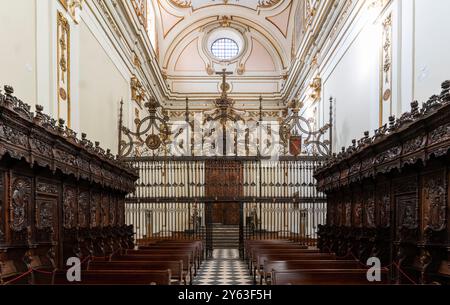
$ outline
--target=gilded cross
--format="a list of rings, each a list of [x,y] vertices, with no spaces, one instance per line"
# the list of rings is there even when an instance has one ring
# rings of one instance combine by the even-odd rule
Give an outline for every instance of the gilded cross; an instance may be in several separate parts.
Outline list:
[[[222,83],[221,87],[222,93],[222,97],[227,97],[227,86],[226,77],[227,75],[231,75],[234,73],[230,72],[226,72],[228,71],[225,69],[223,69],[222,72],[216,72],[216,75],[222,75]]]

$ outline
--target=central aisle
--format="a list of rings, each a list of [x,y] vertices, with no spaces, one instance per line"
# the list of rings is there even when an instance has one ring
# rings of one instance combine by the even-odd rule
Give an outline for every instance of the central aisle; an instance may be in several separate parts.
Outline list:
[[[213,258],[205,261],[202,265],[198,273],[193,282],[194,285],[252,285],[253,282],[246,265],[239,257],[239,253],[237,249],[215,249],[213,252]]]

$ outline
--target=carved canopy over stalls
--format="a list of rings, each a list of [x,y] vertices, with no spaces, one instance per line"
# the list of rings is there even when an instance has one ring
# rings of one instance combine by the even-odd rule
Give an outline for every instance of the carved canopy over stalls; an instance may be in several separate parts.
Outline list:
[[[448,195],[450,176],[450,80],[442,83],[442,94],[431,97],[420,110],[417,102],[411,103],[411,111],[404,114],[399,118],[391,117],[389,124],[377,129],[371,138],[368,131],[360,141],[354,140],[351,146],[332,158],[316,171],[319,190],[327,193],[327,225],[319,227],[319,247],[324,250],[334,251],[342,255],[354,255],[364,262],[368,257],[375,256],[381,259],[383,265],[395,266],[392,275],[398,283],[429,283],[433,282],[450,283],[450,271],[448,267],[450,259],[449,245],[450,239],[448,214],[450,203]]]
[[[125,197],[127,193],[134,191],[138,176],[133,169],[117,160],[110,152],[102,149],[98,142],[94,144],[87,139],[85,134],[78,140],[75,132],[65,126],[62,120],[58,122],[43,113],[43,108],[37,104],[35,113],[30,112],[30,106],[13,96],[13,89],[5,85],[5,94],[0,93],[0,282],[36,283],[36,273],[31,275],[30,269],[45,268],[47,273],[63,267],[67,258],[76,256],[82,258],[92,255],[102,256],[132,245],[133,229],[125,225]]]
[[[109,150],[103,150],[98,142],[93,143],[87,139],[86,134],[82,134],[81,140],[77,138],[77,134],[64,125],[64,120],[57,121],[44,114],[42,106],[36,105],[36,114],[29,111],[31,107],[12,95],[14,91],[11,87],[5,86],[5,95],[0,95],[1,118],[0,127],[0,158],[7,154],[16,160],[24,159],[31,165],[35,163],[40,166],[49,168],[53,171],[59,170],[65,174],[74,176],[78,179],[85,179],[119,191],[128,192],[134,190],[134,181],[137,177],[133,169],[126,164],[116,160]]]

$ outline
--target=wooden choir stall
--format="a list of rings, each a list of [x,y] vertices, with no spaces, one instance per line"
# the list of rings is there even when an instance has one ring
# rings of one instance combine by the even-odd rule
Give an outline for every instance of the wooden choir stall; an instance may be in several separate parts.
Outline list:
[[[1,284],[28,284],[51,283],[54,278],[56,270],[66,269],[66,260],[70,257],[78,257],[84,264],[87,258],[104,257],[133,247],[133,227],[125,225],[124,199],[127,193],[134,191],[134,183],[138,177],[133,169],[117,161],[111,153],[100,148],[98,142],[92,144],[83,133],[82,139],[77,139],[75,132],[64,126],[64,121],[57,121],[44,114],[42,106],[36,106],[36,113],[31,113],[30,106],[13,96],[13,88],[5,86],[5,94],[0,93],[0,278]]]
[[[396,119],[391,116],[389,124],[378,129],[372,138],[367,131],[360,141],[353,140],[353,145],[345,149],[316,171],[319,190],[327,193],[327,224],[319,227],[319,247],[321,251],[335,253],[339,256],[355,257],[365,263],[369,257],[379,257],[383,266],[387,266],[391,271],[391,278],[394,283],[450,284],[450,236],[448,210],[449,212],[450,146],[450,80],[442,83],[442,94],[431,97],[420,109],[417,102],[411,103],[411,111]]]

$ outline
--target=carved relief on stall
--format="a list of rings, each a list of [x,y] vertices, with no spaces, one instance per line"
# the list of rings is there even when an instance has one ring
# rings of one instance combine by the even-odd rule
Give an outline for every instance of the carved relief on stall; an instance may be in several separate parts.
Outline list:
[[[342,226],[344,224],[343,217],[343,208],[344,204],[341,202],[337,201],[336,204],[336,212],[335,225],[340,226]]]
[[[4,213],[5,209],[4,204],[5,204],[4,199],[4,191],[3,193],[4,185],[4,172],[2,171],[0,171],[0,242],[4,240],[5,232],[4,223],[5,225],[4,217]]]
[[[101,226],[104,227],[109,225],[109,221],[110,203],[110,197],[108,193],[103,193],[101,204]]]
[[[79,190],[78,199],[78,225],[82,228],[88,228],[89,226],[89,201],[90,199],[89,192],[90,191],[81,189]]]
[[[446,185],[445,182],[445,171],[438,171],[440,172],[433,173],[423,177],[422,198],[422,216],[423,214],[422,233],[426,242],[436,241],[437,236],[436,235],[446,230],[447,216]]]
[[[364,211],[364,222],[366,227],[369,228],[376,228],[376,209],[375,198],[375,194],[373,186],[369,186],[365,191],[366,193]]]
[[[343,224],[347,227],[351,227],[352,223],[352,205],[350,200],[349,200],[345,202],[344,207],[344,219]]]
[[[413,176],[408,178],[396,180],[393,186],[394,192],[397,215],[396,216],[396,232],[397,240],[402,242],[405,241],[414,241],[417,239],[418,219],[418,204],[417,187],[418,189],[417,177]]]
[[[21,233],[26,230],[29,223],[28,216],[32,198],[31,193],[31,180],[29,177],[19,176],[15,176],[13,175],[12,179],[11,190],[10,213],[9,217],[10,223],[10,227],[13,233]]]
[[[381,228],[387,228],[391,226],[391,206],[390,185],[387,183],[381,183],[376,186],[377,190],[376,195],[376,206],[378,207],[377,216],[377,222]]]
[[[36,218],[35,220],[37,229],[36,234],[36,240],[39,242],[53,242],[57,229],[56,221],[57,217],[57,210],[59,193],[58,184],[53,181],[44,180],[39,178],[40,179],[36,179],[36,202],[35,211]]]
[[[360,191],[356,191],[353,197],[353,225],[356,227],[362,227],[363,221],[363,208],[361,195]]]
[[[100,225],[99,217],[100,213],[101,194],[97,192],[93,192],[91,197],[90,212],[90,228],[94,228]]]
[[[109,224],[110,226],[114,226],[116,223],[117,205],[118,204],[117,197],[112,195],[111,195],[110,199],[109,214]]]
[[[66,185],[64,186],[63,197],[63,224],[64,228],[69,229],[75,227],[77,218],[76,219],[77,211],[77,192],[75,187]]]

